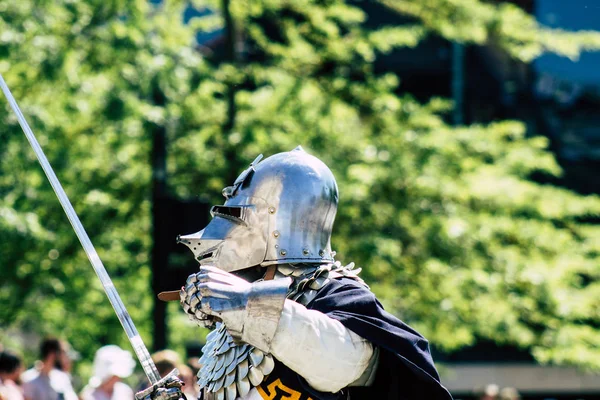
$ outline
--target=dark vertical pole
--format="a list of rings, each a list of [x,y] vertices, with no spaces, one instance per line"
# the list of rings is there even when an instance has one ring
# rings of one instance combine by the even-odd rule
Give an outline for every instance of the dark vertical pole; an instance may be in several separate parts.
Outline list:
[[[236,31],[234,21],[230,9],[230,0],[222,0],[222,10],[224,19],[226,39],[225,48],[225,61],[234,65],[237,63],[236,42]],[[230,83],[227,90],[227,118],[223,126],[223,132],[224,136],[229,135],[234,127],[235,123],[237,110],[235,101],[236,93],[236,89],[234,84]],[[232,147],[227,144],[227,140],[224,140],[225,146],[223,150],[226,158],[229,162],[231,166],[235,166],[236,158],[236,153]],[[228,168],[231,172],[230,176],[226,177],[227,182],[235,180],[235,174],[236,168]]]
[[[166,238],[164,238],[165,224],[168,219],[166,169],[166,127],[157,125],[153,125],[152,133],[153,137],[152,148],[152,233],[153,240],[152,251],[152,289],[155,294],[162,290],[168,259],[168,254]],[[153,351],[164,349],[167,344],[166,307],[166,303],[159,301],[157,297],[153,296],[154,301],[153,314]],[[164,106],[165,97],[155,81],[152,95],[154,104]]]
[[[465,67],[464,58],[464,45],[453,41],[452,46],[452,95],[454,103],[453,120],[454,125],[462,125],[464,122],[464,78],[465,74],[464,71]]]
[[[233,19],[230,10],[230,0],[222,0],[222,4],[225,27],[226,39],[226,47],[225,51],[226,57],[226,61],[235,64],[236,60],[236,34]],[[235,101],[235,88],[233,84],[230,84],[228,88],[227,97],[228,102],[227,113],[227,119],[224,126],[224,131],[229,132],[233,127],[235,123],[236,112]]]

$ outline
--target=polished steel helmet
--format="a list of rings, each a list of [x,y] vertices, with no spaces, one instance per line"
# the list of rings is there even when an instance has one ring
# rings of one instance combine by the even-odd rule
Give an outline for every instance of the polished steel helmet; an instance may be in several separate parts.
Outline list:
[[[226,200],[224,205],[213,206],[211,210],[212,220],[204,229],[196,233],[179,237],[178,241],[188,246],[200,263],[214,265],[226,271],[235,271],[258,265],[265,266],[276,264],[301,263],[332,263],[334,254],[331,249],[330,238],[338,202],[338,191],[335,179],[329,168],[317,158],[308,154],[299,146],[292,151],[275,154],[261,162],[262,154],[236,179],[233,185],[222,190]]]

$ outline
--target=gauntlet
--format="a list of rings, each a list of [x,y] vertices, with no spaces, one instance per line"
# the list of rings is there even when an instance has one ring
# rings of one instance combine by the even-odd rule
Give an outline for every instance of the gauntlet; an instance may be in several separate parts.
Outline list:
[[[230,334],[235,340],[250,344],[259,349],[268,352],[276,331],[291,280],[290,278],[250,283],[232,274],[214,267],[202,266],[199,272],[188,277],[186,284],[180,291],[181,305],[190,318],[205,327],[213,327],[216,321],[222,321]]]

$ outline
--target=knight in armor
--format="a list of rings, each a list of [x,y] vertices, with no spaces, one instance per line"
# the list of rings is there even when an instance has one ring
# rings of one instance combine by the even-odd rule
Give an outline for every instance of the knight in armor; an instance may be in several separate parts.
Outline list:
[[[179,237],[179,241],[189,247],[200,264],[200,272],[190,275],[180,293],[182,307],[191,319],[204,327],[213,328],[204,347],[198,379],[202,399],[296,399],[300,400],[377,399],[453,399],[441,383],[429,350],[428,342],[416,331],[387,312],[359,276],[360,269],[354,269],[354,264],[343,265],[334,259],[330,239],[338,202],[338,188],[333,174],[323,162],[298,147],[293,151],[276,154],[262,161],[260,155],[223,193],[226,203],[211,208],[212,221],[198,233]]]

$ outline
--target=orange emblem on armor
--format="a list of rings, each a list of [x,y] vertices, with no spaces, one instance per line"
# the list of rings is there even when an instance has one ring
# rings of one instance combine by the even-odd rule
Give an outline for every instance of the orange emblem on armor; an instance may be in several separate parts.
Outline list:
[[[267,392],[261,386],[255,387],[263,399],[268,400],[300,400],[302,395],[303,394],[290,388],[289,388],[282,383],[279,378],[266,386]],[[312,400],[310,397],[306,400]],[[281,391],[284,394],[280,394]]]

